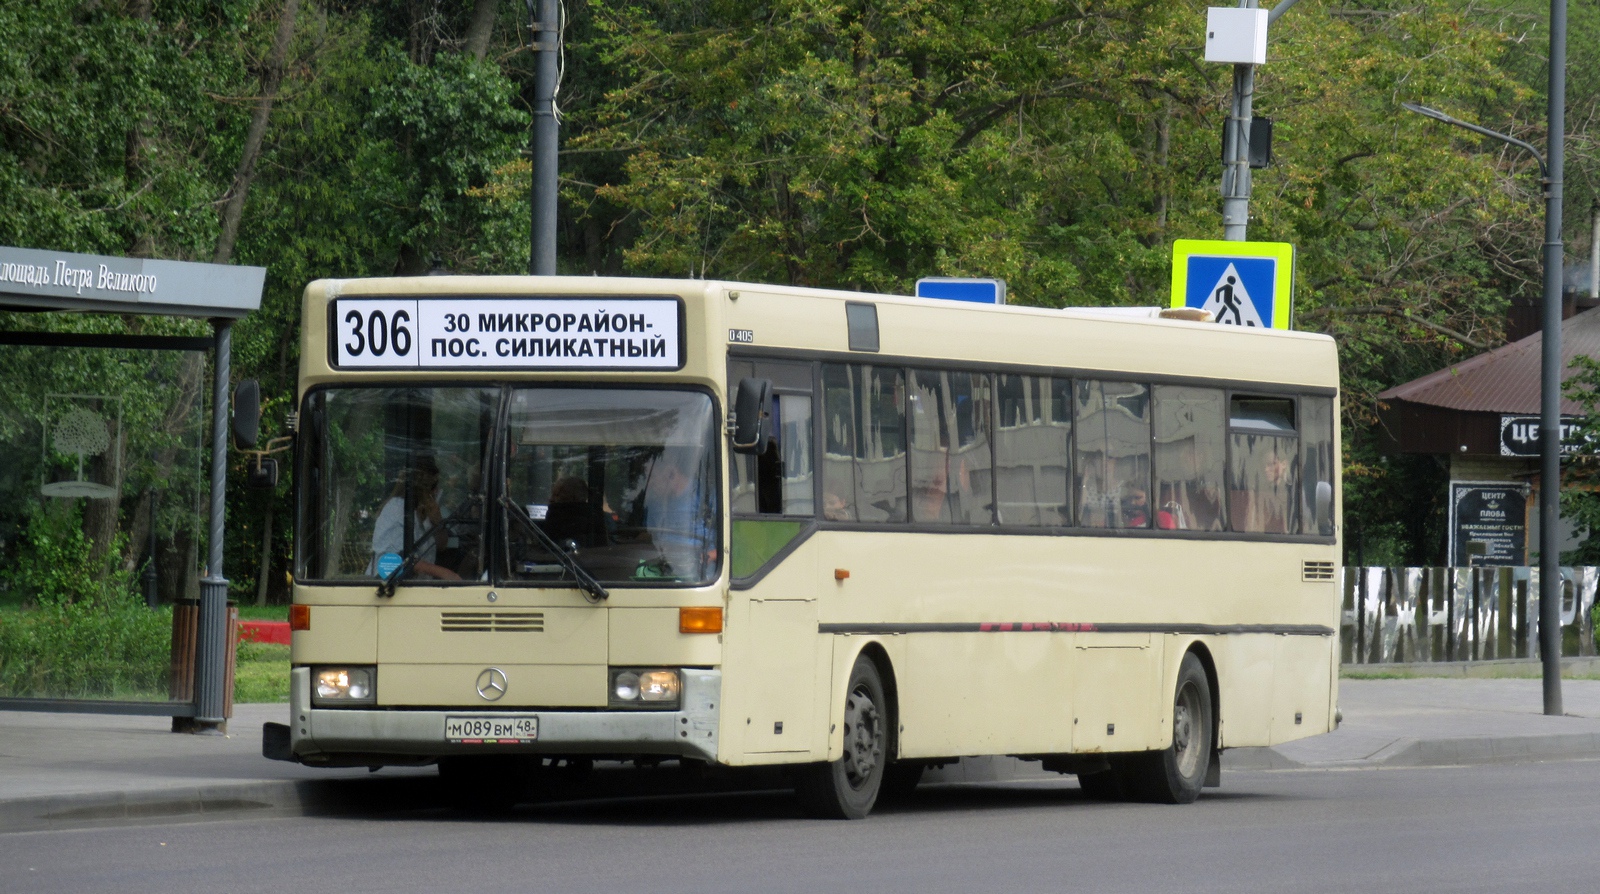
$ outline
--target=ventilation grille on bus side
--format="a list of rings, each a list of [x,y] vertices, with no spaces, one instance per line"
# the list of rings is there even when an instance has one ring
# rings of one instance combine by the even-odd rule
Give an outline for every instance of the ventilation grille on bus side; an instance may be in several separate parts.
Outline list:
[[[542,632],[544,628],[544,617],[542,612],[441,612],[441,631],[446,632]]]
[[[1303,581],[1310,582],[1321,582],[1334,580],[1334,563],[1330,561],[1316,561],[1308,560],[1303,562]]]

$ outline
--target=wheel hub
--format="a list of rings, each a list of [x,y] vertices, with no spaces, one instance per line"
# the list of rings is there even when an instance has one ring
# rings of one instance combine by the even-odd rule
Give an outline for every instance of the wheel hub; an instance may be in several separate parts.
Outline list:
[[[1201,751],[1200,744],[1196,739],[1196,719],[1199,712],[1198,693],[1191,683],[1180,692],[1174,706],[1173,748],[1178,770],[1184,777],[1193,777],[1196,773]]]
[[[844,767],[847,779],[852,787],[858,788],[870,779],[882,758],[883,744],[883,732],[880,712],[864,686],[852,692],[847,700],[844,721]]]

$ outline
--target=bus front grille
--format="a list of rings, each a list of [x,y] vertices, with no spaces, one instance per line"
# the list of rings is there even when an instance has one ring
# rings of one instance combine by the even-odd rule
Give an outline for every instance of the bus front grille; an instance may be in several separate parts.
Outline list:
[[[486,632],[491,633],[544,632],[544,616],[542,612],[441,612],[441,632]]]

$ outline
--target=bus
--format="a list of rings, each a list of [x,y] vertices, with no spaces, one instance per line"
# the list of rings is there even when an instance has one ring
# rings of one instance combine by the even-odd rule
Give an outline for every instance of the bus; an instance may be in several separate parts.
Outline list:
[[[316,281],[305,290],[296,433],[291,718],[263,731],[267,756],[323,767],[437,764],[450,792],[503,802],[544,768],[616,760],[704,767],[780,767],[812,815],[866,817],[879,798],[915,787],[926,768],[980,755],[1011,755],[1075,777],[1090,797],[1186,803],[1219,782],[1222,749],[1271,745],[1332,730],[1337,713],[1339,513],[1338,373],[1334,341],[1322,335],[1224,326],[1167,313],[1026,308],[697,279],[448,276]]]

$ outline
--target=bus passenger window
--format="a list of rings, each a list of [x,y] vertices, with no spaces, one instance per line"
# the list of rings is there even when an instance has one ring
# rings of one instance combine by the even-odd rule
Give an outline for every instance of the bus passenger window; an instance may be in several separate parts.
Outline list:
[[[1335,463],[1333,401],[1327,397],[1303,397],[1301,401],[1301,470],[1303,482],[1300,513],[1302,522],[1301,533],[1331,537],[1334,532],[1334,520],[1332,516],[1332,501]]]
[[[828,521],[901,522],[906,519],[906,459],[904,407],[905,379],[901,370],[863,365],[825,364],[823,368],[825,447],[823,462],[823,516]]]
[[[814,514],[814,433],[811,363],[740,359],[729,362],[730,403],[735,382],[744,377],[765,378],[774,382],[774,392],[770,409],[770,441],[759,455],[735,454],[730,458],[730,492],[733,511],[738,515],[757,515],[810,516]]]
[[[1223,505],[1226,464],[1226,422],[1224,393],[1219,389],[1160,385],[1153,386],[1153,472],[1156,486],[1155,517],[1157,529],[1219,531],[1225,528]]]
[[[991,456],[989,442],[989,404],[987,376],[970,372],[913,371],[907,409],[911,439],[911,519],[918,522],[991,525],[992,521]]]
[[[1076,385],[1075,426],[1077,441],[1077,489],[1079,496],[1079,525],[1100,528],[1148,528],[1152,522],[1149,505],[1151,428],[1149,386],[1138,383],[1079,381]]]
[[[777,398],[778,410],[774,420],[774,429],[778,434],[778,452],[780,464],[779,483],[781,490],[781,514],[807,516],[815,514],[814,482],[815,477],[812,397],[808,394],[779,394]]]
[[[995,379],[1000,420],[995,436],[996,457],[995,480],[998,522],[1004,524],[1053,527],[1070,525],[1071,384],[1069,380],[1019,375],[1000,375]]]
[[[1299,533],[1300,527],[1296,495],[1300,458],[1296,428],[1295,401],[1291,398],[1262,397],[1235,395],[1231,398],[1229,418],[1231,448],[1229,512],[1233,531],[1261,533]]]

